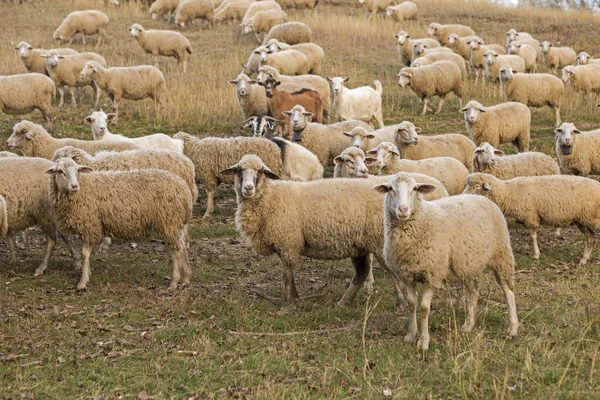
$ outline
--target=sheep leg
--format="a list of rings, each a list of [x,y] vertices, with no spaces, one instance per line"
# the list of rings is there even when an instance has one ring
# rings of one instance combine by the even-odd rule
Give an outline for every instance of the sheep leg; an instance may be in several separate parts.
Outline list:
[[[352,257],[351,259],[355,272],[355,274],[347,290],[340,301],[337,304],[338,307],[345,307],[349,303],[351,303],[369,275],[372,277],[371,270],[371,256],[369,253],[368,255],[356,257]]]
[[[10,229],[6,235],[8,243],[10,252],[10,264],[12,265],[16,264],[16,253],[17,249],[16,242],[14,234]]]
[[[28,240],[27,229],[26,229],[22,231],[21,236],[21,240],[19,244],[18,243],[18,248],[22,250],[26,249],[26,246],[27,248],[29,244]]]
[[[420,307],[421,315],[421,333],[420,338],[416,346],[424,351],[429,349],[429,345],[430,337],[428,329],[428,323],[432,298],[434,293],[433,287],[428,284],[425,284]]]
[[[424,116],[426,114],[427,110],[428,101],[429,101],[428,99],[424,99],[422,100],[423,102],[423,109],[421,115],[422,116]]]
[[[43,274],[43,273],[47,267],[55,246],[56,241],[56,237],[50,234],[46,234],[46,241],[47,239],[46,247],[46,251],[41,265],[34,271],[34,276],[38,276]]]
[[[118,97],[114,96],[112,99],[113,106],[113,110],[115,114],[115,117],[112,122],[113,124],[117,124],[118,122],[118,106],[120,99],[120,97]]]
[[[153,54],[154,66],[156,66],[158,69],[159,65],[158,58],[158,54]]]
[[[444,103],[445,103],[445,97],[441,97],[439,102],[438,105],[437,109],[435,113],[435,115],[438,115],[440,113]]]
[[[87,241],[85,241],[82,248],[83,263],[82,268],[82,272],[80,280],[77,286],[77,290],[85,290],[91,274],[90,267],[90,259],[92,248],[91,244]]]
[[[58,232],[58,234],[65,243],[66,244],[71,256],[73,259],[75,264],[75,268],[79,271],[82,267],[82,259],[81,255],[76,249],[74,244],[73,237],[70,235],[65,236]]]
[[[417,316],[416,303],[417,299],[416,282],[412,281],[410,284],[406,285],[406,290],[405,295],[406,299],[409,309],[409,326],[407,335],[403,338],[406,343],[414,343],[415,340],[418,333],[417,320]]]
[[[207,195],[207,206],[204,216],[203,214],[203,218],[211,218],[214,211],[214,197],[216,190],[216,188],[212,188],[210,189],[206,189]]]
[[[70,94],[71,94],[72,104],[73,107],[77,107],[77,103],[76,100],[78,88],[69,88]]]
[[[99,99],[101,91],[97,84],[96,84],[93,80],[91,85],[93,89],[94,93],[94,100],[93,107],[96,108],[98,107],[99,103]]]
[[[110,249],[110,245],[112,244],[112,240],[110,237],[106,236],[105,235],[102,239],[102,242],[99,247],[98,250],[102,250],[107,251]]]
[[[508,280],[502,278],[498,271],[494,271],[496,279],[498,283],[501,287],[505,296],[505,300],[507,305],[508,319],[508,325],[507,334],[508,338],[515,337],[517,334],[519,324],[517,315],[515,297],[512,286]]]
[[[585,265],[588,261],[590,257],[594,247],[595,243],[595,238],[594,231],[589,228],[588,227],[578,223],[575,223],[579,229],[586,237],[586,243],[583,255],[579,262],[579,265]]]
[[[58,106],[59,108],[64,106],[64,88],[60,86],[57,86],[56,89],[58,90],[60,98]]]
[[[81,34],[81,44],[82,42],[85,47],[85,35],[82,31]]]
[[[298,257],[290,254],[282,254],[280,255],[283,265],[284,296],[286,304],[283,309],[293,308],[295,301],[299,298],[295,284],[293,272],[295,267],[298,263]]]
[[[530,230],[530,236],[532,240],[532,242],[534,253],[533,258],[537,260],[539,259],[540,255],[540,251],[538,246],[537,235],[538,227],[532,227]]]
[[[97,42],[95,48],[98,48],[101,44],[103,38],[103,34],[99,32],[97,36]]]
[[[555,109],[556,123],[556,127],[560,126],[561,122],[562,122],[561,120],[560,111],[560,107],[556,106],[558,107],[554,107]]]
[[[181,272],[182,250],[181,246],[178,244],[172,246],[171,251],[171,255],[173,267],[172,272],[172,278],[171,282],[169,286],[169,290],[173,290],[177,288],[179,282],[181,277]]]
[[[182,247],[181,258],[182,258],[181,263],[183,274],[183,279],[182,286],[189,286],[190,282],[191,275],[191,271],[189,263],[189,259],[187,249],[188,239],[185,238],[189,235],[188,234],[187,224],[184,231],[181,236],[180,241],[180,246]]]
[[[464,332],[471,332],[474,326],[476,317],[477,302],[479,293],[478,284],[477,280],[475,278],[474,280],[466,281],[464,283],[467,292],[466,301],[466,309],[467,313],[465,322],[460,329]]]

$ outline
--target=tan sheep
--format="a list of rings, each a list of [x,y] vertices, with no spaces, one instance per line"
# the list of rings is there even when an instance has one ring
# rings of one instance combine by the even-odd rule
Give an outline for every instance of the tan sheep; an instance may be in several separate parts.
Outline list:
[[[241,34],[245,35],[253,32],[258,42],[262,43],[263,39],[261,39],[259,35],[263,33],[267,34],[274,26],[285,23],[287,20],[287,15],[285,12],[278,10],[269,10],[267,11],[260,11],[256,13],[251,17],[246,19],[240,24],[241,30]]]
[[[448,42],[447,46],[454,52],[462,57],[467,61],[470,61],[471,49],[470,45],[470,41],[474,36],[470,36],[462,37],[454,33],[453,33],[448,36]]]
[[[436,47],[429,49],[426,44],[418,41],[414,43],[411,58],[411,62],[420,57],[424,57],[430,54],[435,53],[446,53],[451,54],[454,52],[450,48],[446,47]]]
[[[600,130],[596,130],[585,132],[579,131],[573,123],[563,123],[555,129],[555,137],[556,143],[555,147],[562,173],[567,174],[573,174],[587,176],[600,174]]]
[[[53,38],[56,43],[61,44],[67,41],[70,46],[75,36],[79,33],[81,34],[83,45],[85,45],[85,35],[98,35],[96,44],[96,48],[100,46],[102,40],[105,35],[109,20],[108,15],[96,10],[87,10],[83,11],[73,11],[65,18],[53,34]]]
[[[448,38],[450,34],[454,33],[460,36],[474,36],[475,32],[471,28],[467,26],[458,24],[448,25],[443,25],[434,22],[429,25],[428,32],[428,36],[432,36],[436,38],[439,43],[444,46],[448,44]]]
[[[562,69],[562,76],[561,80],[566,84],[568,84],[574,89],[589,95],[590,94],[600,92],[600,64],[586,64],[588,65],[567,66]]]
[[[525,72],[535,73],[537,69],[537,54],[535,49],[532,45],[524,44],[511,43],[508,48],[508,54],[514,54],[519,56],[524,59],[525,65]]]
[[[280,5],[275,1],[266,0],[264,1],[258,1],[252,4],[248,9],[242,20],[242,24],[246,22],[258,12],[262,11],[275,10],[283,11]]]
[[[473,155],[473,172],[478,172],[490,174],[495,176],[499,179],[506,180],[521,176],[530,176],[553,175],[560,174],[560,169],[554,158],[539,152],[526,152],[513,155],[506,155],[487,142],[483,142],[475,151]]]
[[[493,50],[500,54],[506,54],[506,50],[503,49],[502,46],[493,44],[488,45],[484,45],[483,39],[477,36],[473,36],[469,42],[471,49],[470,61],[471,65],[475,70],[476,74],[476,78],[475,83],[476,83],[482,71],[485,71],[486,63],[484,54],[489,50]]]
[[[247,1],[235,1],[227,4],[218,10],[215,11],[214,19],[215,23],[231,20],[237,20],[241,21],[243,18],[249,7],[253,2]]]
[[[507,50],[508,48],[512,42],[518,40],[533,39],[532,35],[526,32],[517,32],[516,30],[511,28],[506,34],[507,38],[506,45]]]
[[[298,9],[312,9],[314,10],[317,5],[319,0],[280,0],[278,1],[282,7],[287,9],[291,8]]]
[[[282,24],[279,24],[270,29],[263,41],[263,44],[267,44],[272,40],[277,40],[278,42],[285,43],[289,45],[294,45],[311,42],[312,38],[312,29],[307,25],[300,22],[287,22]]]
[[[411,39],[411,35],[404,31],[400,31],[398,34],[394,35],[397,41],[398,52],[400,61],[406,66],[410,66],[412,59],[412,53],[414,45],[418,42],[423,43],[427,48],[431,49],[436,47],[440,47],[440,44],[437,40],[429,38],[425,38]]]
[[[460,55],[449,52],[433,52],[421,57],[414,59],[410,66],[415,68],[426,65],[430,65],[438,61],[450,61],[454,63],[459,67],[461,73],[461,77],[465,82],[468,77],[468,75],[465,61]]]
[[[278,51],[295,50],[302,52],[307,57],[309,73],[317,75],[320,74],[325,54],[324,50],[319,45],[312,43],[302,43],[291,46],[276,39],[270,39],[267,43],[259,52],[261,61],[267,58],[269,54],[280,52]]]
[[[305,54],[297,50],[290,49],[282,51],[276,53],[266,54],[264,58],[260,60],[260,66],[270,66],[278,70],[282,75],[306,75],[310,70],[311,66],[309,66],[308,59]]]
[[[180,28],[184,28],[186,24],[193,22],[196,19],[206,20],[211,30],[214,26],[214,9],[212,0],[180,0],[175,14],[175,23]]]
[[[151,5],[149,11],[152,20],[156,20],[160,14],[164,14],[170,17],[174,13],[178,6],[179,0],[155,0]]]
[[[52,79],[44,75],[36,73],[28,73],[9,76],[0,76],[0,113],[13,114],[27,114],[37,109],[41,112],[44,119],[45,128],[51,133],[53,129],[53,117],[51,111],[52,100],[55,96],[56,87]]]
[[[154,61],[154,65],[158,67],[158,56],[174,57],[177,61],[177,65],[185,72],[192,52],[192,47],[188,39],[182,34],[178,32],[167,30],[146,30],[139,24],[134,24],[129,28],[130,36],[134,37],[142,49],[147,53],[152,54]]]
[[[587,53],[587,52],[583,51],[578,54],[576,62],[577,65],[598,64],[600,64],[600,59],[594,58]]]
[[[576,52],[572,48],[568,47],[554,47],[549,41],[543,41],[541,47],[542,45],[542,59],[545,65],[552,70],[555,75],[558,69],[570,65],[574,65],[577,57]]]
[[[386,9],[386,15],[392,18],[396,21],[401,22],[405,20],[416,20],[417,18],[418,9],[416,4],[410,1],[403,1],[402,3],[395,6],[388,6]]]
[[[485,65],[487,78],[493,83],[499,82],[499,72],[501,67],[508,65],[514,70],[521,73],[525,72],[525,63],[524,59],[517,55],[500,55],[493,50],[487,50],[485,54]]]
[[[39,56],[46,54],[51,51],[55,51],[60,55],[70,55],[77,54],[77,51],[69,48],[64,48],[47,50],[33,47],[29,43],[22,41],[14,48],[18,51],[18,55],[28,73],[38,73],[47,75],[46,64],[45,58]]]

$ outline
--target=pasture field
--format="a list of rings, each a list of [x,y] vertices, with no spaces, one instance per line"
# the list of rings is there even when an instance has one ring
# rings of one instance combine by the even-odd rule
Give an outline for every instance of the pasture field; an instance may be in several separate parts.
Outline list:
[[[435,294],[431,322],[431,349],[425,355],[402,341],[407,328],[406,308],[396,309],[392,285],[381,268],[375,266],[376,290],[369,298],[364,290],[347,310],[334,307],[354,274],[349,261],[330,262],[306,259],[295,273],[301,299],[293,313],[281,313],[283,284],[279,259],[256,256],[237,234],[234,226],[235,194],[230,185],[218,190],[216,215],[210,222],[199,218],[205,207],[204,196],[195,207],[191,228],[190,260],[193,270],[192,286],[172,292],[165,291],[171,270],[169,255],[162,243],[150,240],[133,243],[116,239],[108,252],[93,251],[93,274],[87,292],[74,290],[79,277],[62,242],[58,245],[51,264],[43,276],[33,277],[44,247],[41,235],[34,230],[27,249],[19,252],[17,265],[8,265],[8,246],[0,244],[0,399],[189,399],[212,398],[263,399],[349,398],[586,399],[600,398],[600,254],[596,249],[587,267],[576,267],[585,241],[576,229],[566,229],[559,238],[550,227],[540,230],[541,259],[534,261],[527,230],[509,221],[516,260],[516,295],[521,328],[515,341],[503,337],[507,324],[503,296],[489,273],[481,279],[478,319],[473,333],[466,335],[459,330],[465,316],[461,285],[451,285]],[[505,44],[505,32],[512,28],[529,32],[541,40],[549,40],[600,55],[600,18],[590,13],[535,9],[506,9],[483,2],[421,0],[418,22],[400,24],[382,17],[371,18],[352,0],[321,1],[315,12],[289,10],[289,19],[305,22],[313,29],[313,40],[327,52],[323,72],[330,76],[350,76],[350,88],[382,80],[384,120],[387,125],[410,120],[426,134],[466,131],[456,98],[449,98],[441,115],[416,116],[422,108],[412,93],[397,86],[399,63],[393,34],[405,29],[415,37],[425,36],[429,22],[468,24],[488,42]],[[238,26],[229,24],[212,30],[193,28],[185,31],[195,49],[186,76],[177,71],[174,60],[160,59],[168,84],[164,107],[157,112],[152,102],[121,102],[119,124],[110,131],[135,136],[151,133],[185,131],[201,137],[243,135],[242,120],[229,79],[234,79],[256,43],[254,36],[240,37]],[[48,0],[29,3],[0,2],[0,75],[24,72],[14,48],[22,39],[37,47],[52,48],[52,32],[70,10],[102,8],[111,18],[108,41],[97,50],[111,66],[152,63],[126,31],[135,21],[147,28],[167,28],[166,21],[152,21],[138,4],[105,9],[93,0]],[[91,139],[91,129],[82,122],[91,105],[91,91],[79,107],[54,108],[55,136]],[[561,118],[585,130],[598,126],[597,97],[583,97],[568,91]],[[547,108],[532,110],[532,149],[554,155],[553,112]],[[502,101],[500,91],[487,83],[475,85],[470,80],[464,100],[476,99],[488,106]],[[5,140],[21,117],[0,115],[0,140]],[[104,94],[101,99],[105,111],[112,108]],[[25,117],[41,124],[38,112]],[[72,47],[85,49],[78,40]]]

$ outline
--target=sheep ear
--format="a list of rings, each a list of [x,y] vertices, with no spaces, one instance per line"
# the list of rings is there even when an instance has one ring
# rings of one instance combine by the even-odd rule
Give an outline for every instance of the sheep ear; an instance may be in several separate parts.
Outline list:
[[[224,170],[220,171],[220,174],[225,175],[234,175],[240,171],[242,169],[237,165],[235,165],[231,167]]]
[[[336,165],[343,164],[344,161],[342,157],[340,156],[336,156],[338,157],[335,157],[333,161],[335,166]]]
[[[354,136],[352,134],[352,133],[353,132],[343,132],[343,135],[350,137]]]
[[[375,148],[373,149],[369,150],[365,153],[368,154],[377,154],[377,148]]]
[[[416,188],[417,192],[423,194],[427,194],[431,193],[436,190],[436,186],[435,185],[427,184],[420,184],[418,183]]]
[[[258,172],[261,172],[267,176],[269,178],[273,180],[278,180],[281,178],[276,174],[272,172],[272,171],[265,167],[262,167],[260,171]]]
[[[421,132],[421,128],[419,127],[415,127],[415,132],[418,134],[422,133]]]
[[[371,139],[375,138],[375,135],[371,133],[369,133],[365,136],[369,139]]]
[[[393,36],[397,39],[400,37],[398,36],[400,35],[396,34]]]
[[[331,78],[328,76],[326,76],[326,80],[330,82],[332,82],[332,78]]]
[[[346,82],[350,80],[350,77],[349,76],[345,78],[344,77],[343,82]]]
[[[484,113],[488,111],[487,110],[485,107],[479,107],[478,109],[479,111]]]
[[[242,65],[242,69],[245,70],[247,69],[247,66],[244,64],[240,64]]]
[[[114,113],[110,113],[108,114],[107,115],[107,120],[110,121],[114,121],[112,120],[116,119],[117,115]]]
[[[33,139],[34,135],[32,132],[27,132],[25,135],[26,139],[31,140]]]
[[[284,116],[291,116],[292,112],[290,111],[283,111],[280,113]]]
[[[401,157],[401,155],[398,150],[394,149],[393,151],[392,149],[392,154],[397,155],[399,157]]]
[[[255,84],[259,81],[255,80],[249,80],[248,83],[251,84]]]
[[[58,55],[58,58],[61,59],[65,59],[65,56],[63,55]]]
[[[485,150],[481,147],[477,147],[474,152],[474,154],[482,153]]]
[[[468,109],[468,107],[466,106],[462,108],[459,110],[459,113],[463,113],[467,111]]]
[[[373,165],[377,160],[377,158],[369,157],[365,157],[364,162],[365,160],[365,164],[369,166],[369,165]]]
[[[265,86],[265,82],[263,82],[257,81],[257,84],[261,86]]]
[[[577,129],[576,128],[572,130],[572,133],[576,134],[580,134],[581,132]]]
[[[84,118],[84,123],[91,124],[92,124],[91,116],[88,116]]]
[[[56,174],[58,171],[57,166],[55,163],[54,165],[45,171],[44,172],[45,174],[52,175]]]
[[[238,81],[236,80],[228,80],[228,83],[231,85],[237,85],[238,83]]]
[[[490,191],[492,190],[491,186],[487,183],[484,183],[483,186],[482,185],[484,191]]]
[[[502,150],[494,149],[494,154],[498,156],[503,156],[504,154],[504,152]]]
[[[95,170],[91,167],[87,166],[78,166],[78,172],[81,173],[89,173],[94,171]]]
[[[313,117],[314,114],[311,112],[303,112],[302,114],[307,117],[309,118]]]
[[[382,184],[372,187],[372,189],[376,192],[382,194],[387,194],[390,190],[390,188],[388,184]]]

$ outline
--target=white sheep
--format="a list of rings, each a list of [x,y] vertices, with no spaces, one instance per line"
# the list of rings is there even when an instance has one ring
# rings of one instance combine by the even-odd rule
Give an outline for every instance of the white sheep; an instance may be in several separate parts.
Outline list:
[[[430,65],[426,65],[415,68],[411,67],[406,67],[401,69],[398,75],[399,79],[399,86],[402,88],[409,87],[419,98],[423,105],[423,109],[421,115],[425,115],[428,108],[429,99],[435,96],[439,96],[440,98],[435,115],[440,113],[446,97],[450,93],[454,93],[459,99],[460,106],[462,109],[462,99],[464,87],[463,77],[460,68],[452,61],[443,60],[435,62]]]
[[[53,129],[53,117],[51,111],[51,106],[52,100],[55,96],[56,87],[52,79],[44,75],[37,73],[29,73],[9,76],[0,76],[0,113],[13,114],[26,114],[31,112],[36,109],[42,113],[45,128],[51,133]]]
[[[434,22],[429,25],[428,32],[428,36],[433,36],[444,46],[448,44],[448,38],[450,34],[454,33],[460,36],[474,36],[475,32],[471,28],[467,26],[458,24],[447,25],[443,25]]]
[[[535,49],[532,45],[524,44],[511,43],[508,48],[508,54],[514,54],[519,56],[524,59],[525,65],[525,72],[535,73],[537,69],[537,54]]]
[[[483,39],[477,36],[475,36],[470,39],[469,43],[471,48],[470,62],[476,73],[476,83],[482,71],[484,71],[486,66],[485,58],[484,54],[489,50],[493,50],[500,54],[506,54],[506,50],[503,49],[502,46],[496,45],[495,44],[485,45]]]
[[[572,48],[568,47],[554,47],[549,41],[543,41],[541,47],[542,45],[542,58],[545,65],[549,68],[556,74],[558,69],[570,65],[574,65],[577,57],[576,52]]]
[[[101,89],[105,91],[111,100],[115,114],[114,122],[117,123],[119,103],[121,99],[132,100],[139,101],[150,97],[156,104],[162,104],[162,96],[166,85],[164,76],[160,70],[153,66],[145,65],[130,67],[116,67],[106,68],[98,62],[88,61],[80,73],[82,79],[89,77]]]
[[[385,11],[389,6],[393,6],[397,4],[399,0],[358,0],[358,3],[362,5],[370,14],[371,19],[377,12]]]
[[[531,119],[531,112],[527,106],[517,102],[509,102],[487,107],[472,99],[459,111],[464,113],[464,117],[467,131],[471,139],[478,146],[484,142],[488,142],[495,147],[505,143],[512,143],[521,152],[525,152],[529,151]]]
[[[55,51],[60,55],[70,55],[77,54],[77,51],[69,48],[64,48],[47,50],[33,47],[29,43],[22,41],[14,48],[18,51],[18,55],[26,70],[31,73],[39,73],[47,75],[46,64],[46,60],[40,55],[46,54],[50,51]]]
[[[600,92],[600,64],[585,64],[587,65],[567,66],[562,69],[562,76],[561,80],[566,84],[569,84],[572,88],[580,91],[586,94],[590,94],[594,92]]]
[[[374,80],[375,89],[369,86],[363,86],[358,88],[350,89],[343,85],[351,78],[333,77],[335,78],[325,77],[331,84],[334,96],[333,107],[333,112],[343,121],[356,119],[372,124],[379,128],[384,127],[382,112],[382,101],[381,96],[383,89],[379,80]]]
[[[483,142],[475,151],[473,155],[473,172],[478,172],[490,174],[495,176],[499,179],[506,180],[521,176],[560,175],[560,167],[553,158],[540,152],[526,152],[513,155],[504,155],[504,153],[487,142]]]
[[[555,137],[556,143],[555,147],[562,173],[567,174],[573,174],[587,176],[600,174],[600,130],[596,130],[585,132],[579,131],[573,123],[563,123],[555,129]]]
[[[414,45],[418,42],[423,43],[427,48],[431,49],[435,47],[440,47],[440,44],[437,40],[429,38],[425,38],[411,39],[411,35],[404,31],[400,31],[399,33],[393,36],[397,39],[397,43],[399,58],[405,66],[409,66],[411,62],[412,58],[412,53]]]
[[[411,60],[413,60],[419,57],[424,56],[428,54],[436,52],[449,53],[453,53],[453,50],[448,47],[434,47],[429,49],[427,45],[420,41],[416,41],[413,45]]]
[[[276,53],[280,51],[295,50],[302,52],[307,58],[309,73],[318,75],[320,73],[325,53],[323,49],[319,45],[312,43],[302,43],[291,46],[276,39],[271,39],[265,45],[261,47],[260,54],[260,60],[267,59],[269,54]]]
[[[152,20],[156,20],[159,14],[164,14],[170,18],[177,8],[179,0],[155,0],[151,5],[149,11]]]
[[[485,54],[485,65],[487,78],[493,83],[499,82],[499,71],[502,66],[510,66],[514,70],[521,73],[525,72],[525,63],[524,59],[517,55],[500,55],[493,50],[487,50]]]
[[[230,20],[241,20],[247,11],[249,7],[253,2],[247,1],[236,1],[228,3],[224,6],[215,11],[214,22],[220,22]]]
[[[460,70],[462,80],[466,82],[468,75],[465,61],[461,56],[450,51],[447,52],[432,52],[420,57],[416,58],[412,61],[411,66],[412,67],[416,68],[421,66],[430,65],[438,61],[450,61],[457,65]]]
[[[180,28],[184,28],[187,23],[191,23],[196,19],[206,20],[211,30],[214,25],[214,9],[212,0],[180,0],[175,13],[175,23]]]
[[[396,125],[392,125],[372,131],[370,131],[361,126],[354,127],[350,132],[343,132],[344,135],[350,138],[349,146],[360,148],[365,152],[376,147],[383,142],[389,142],[393,140],[393,136],[397,127]]]
[[[260,11],[240,24],[241,30],[241,34],[245,35],[250,33],[254,33],[256,38],[259,43],[262,43],[263,39],[261,39],[259,35],[263,33],[267,34],[275,25],[281,24],[287,22],[287,15],[285,12],[278,10],[270,10],[266,11]]]
[[[192,52],[192,48],[188,39],[182,34],[178,32],[167,30],[146,30],[139,24],[134,24],[129,28],[130,36],[135,38],[141,48],[147,53],[152,54],[154,61],[154,65],[158,67],[158,56],[174,57],[177,61],[177,65],[182,67],[183,72],[185,72]]]
[[[542,53],[542,49],[541,45],[539,41],[535,39],[524,39],[520,40],[516,40],[510,43],[512,44],[519,45],[525,45],[525,44],[529,45],[535,49],[537,55],[536,60],[537,63],[541,63],[543,62]]]
[[[85,35],[98,35],[96,44],[96,48],[100,46],[102,40],[105,35],[109,20],[108,15],[96,10],[87,10],[83,11],[73,11],[65,18],[53,34],[53,39],[56,43],[61,44],[67,41],[70,46],[75,36],[81,32],[82,41],[85,46]]]
[[[506,46],[507,49],[513,41],[519,40],[530,39],[534,39],[531,34],[530,34],[526,32],[518,32],[514,29],[510,29],[506,34],[507,37]]]
[[[272,40],[276,40],[279,42],[285,43],[289,45],[296,45],[302,43],[309,43],[312,39],[312,29],[307,25],[300,22],[288,22],[276,25],[269,30],[263,41],[263,44],[267,44]]]
[[[248,9],[242,20],[242,24],[246,22],[258,12],[262,11],[275,10],[283,11],[280,5],[275,1],[266,0],[264,1],[258,1],[252,4]]]
[[[508,312],[508,337],[516,337],[519,325],[514,294],[514,260],[507,223],[500,209],[490,201],[479,196],[467,195],[453,196],[429,202],[423,199],[423,195],[431,192],[435,187],[416,180],[407,173],[399,173],[391,178],[389,182],[375,186],[373,190],[385,195],[384,206],[384,227],[385,234],[384,255],[386,264],[394,269],[406,288],[405,292],[410,314],[408,332],[404,339],[408,343],[414,343],[418,335],[417,318],[417,282],[423,282],[424,286],[420,307],[421,313],[421,333],[416,346],[422,350],[428,350],[430,338],[428,326],[432,299],[435,291],[443,288],[449,278],[463,282],[467,292],[467,307],[466,320],[461,329],[465,332],[471,332],[475,324],[478,293],[478,276],[487,268],[491,269],[504,294]]]
[[[600,64],[600,59],[596,58],[594,58],[584,51],[583,51],[578,54],[576,62],[577,65],[598,64]]]
[[[261,66],[270,66],[278,70],[281,74],[288,75],[306,75],[311,69],[308,59],[304,53],[298,50],[291,49],[273,53],[274,52],[268,53],[268,52],[261,54],[259,64]]]
[[[467,61],[470,61],[471,49],[470,42],[473,36],[462,37],[454,33],[453,33],[448,36],[448,42],[447,46],[454,52],[462,57]]]
[[[385,11],[387,16],[392,18],[396,21],[401,22],[405,20],[417,20],[417,15],[418,9],[416,4],[410,1],[405,1],[395,6],[388,6]]]

